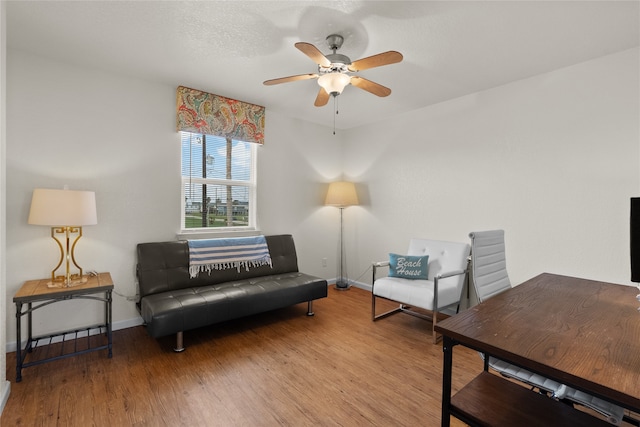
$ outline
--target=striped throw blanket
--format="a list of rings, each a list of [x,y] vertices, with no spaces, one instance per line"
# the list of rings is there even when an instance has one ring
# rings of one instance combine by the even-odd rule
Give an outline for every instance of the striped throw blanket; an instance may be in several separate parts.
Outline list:
[[[271,258],[266,241],[265,236],[256,236],[252,237],[227,238],[200,240],[188,240],[190,264],[189,267],[190,277],[194,278],[201,272],[207,271],[209,273],[213,270],[220,270],[235,267],[239,272],[241,267],[245,267],[248,271],[250,267],[266,265],[272,266]]]

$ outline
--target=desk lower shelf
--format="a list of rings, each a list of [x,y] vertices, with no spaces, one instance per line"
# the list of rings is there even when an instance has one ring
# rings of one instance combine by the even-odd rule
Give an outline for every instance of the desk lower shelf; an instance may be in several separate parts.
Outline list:
[[[528,389],[491,373],[484,371],[451,398],[450,410],[451,414],[472,426],[517,426],[526,425],[530,427],[548,427],[555,426],[562,427],[570,425],[576,427],[612,427],[609,423],[562,403]]]

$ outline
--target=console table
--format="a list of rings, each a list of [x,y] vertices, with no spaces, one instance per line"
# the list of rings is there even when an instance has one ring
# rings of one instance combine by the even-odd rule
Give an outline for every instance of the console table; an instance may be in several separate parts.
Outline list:
[[[109,273],[99,273],[94,275],[87,276],[87,282],[71,287],[49,287],[50,279],[32,280],[25,282],[13,298],[16,308],[16,383],[21,381],[23,368],[72,356],[100,350],[108,349],[108,357],[112,358],[112,298],[113,282]],[[85,299],[96,300],[104,303],[105,317],[104,324],[37,337],[33,337],[32,318],[35,310],[57,302],[72,299]],[[55,346],[60,346],[60,351],[50,355],[48,350],[41,357],[26,361],[27,355],[33,353],[36,348],[45,348],[54,350]],[[25,347],[22,350],[22,335],[21,318],[27,315],[27,327],[28,335]],[[70,334],[74,338],[71,344],[67,339]],[[71,351],[67,351],[69,346],[73,347]],[[94,335],[103,335],[97,339]],[[82,338],[86,332],[86,340]],[[97,295],[104,293],[104,297]],[[97,345],[94,341],[100,341]]]
[[[529,391],[514,383],[485,371],[451,397],[451,384],[453,349],[456,345],[462,345],[521,367],[525,369],[626,408],[636,413],[640,412],[640,315],[634,287],[545,273],[531,279],[478,305],[438,323],[435,330],[443,335],[444,356],[442,410],[442,426],[450,426],[450,416],[454,416],[471,425],[504,425],[577,426],[608,425],[597,418],[541,395]]]

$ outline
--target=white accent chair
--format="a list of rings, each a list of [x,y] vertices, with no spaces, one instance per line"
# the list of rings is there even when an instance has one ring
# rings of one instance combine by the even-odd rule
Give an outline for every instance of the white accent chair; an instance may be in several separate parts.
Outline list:
[[[473,284],[477,297],[480,303],[512,287],[506,269],[504,230],[492,230],[490,231],[472,232],[468,235],[471,239],[471,265],[470,279]],[[486,356],[481,354],[485,362],[485,370],[491,368],[505,377],[515,379],[556,399],[585,406],[603,415],[608,422],[619,426],[624,417],[624,410],[620,407],[552,380],[493,357],[486,358]]]
[[[454,313],[458,310],[466,277],[470,246],[466,243],[450,242],[415,238],[410,240],[409,247],[406,255],[415,256],[429,255],[427,280],[392,277],[376,277],[378,269],[389,266],[389,261],[375,262],[372,267],[373,272],[372,285],[372,320],[375,321],[396,313],[402,312],[432,321],[433,342],[437,344],[438,338],[434,329],[441,311],[448,309]],[[376,298],[381,298],[400,303],[398,307],[394,309],[381,314],[376,314]],[[413,311],[413,307],[421,309],[428,313]]]

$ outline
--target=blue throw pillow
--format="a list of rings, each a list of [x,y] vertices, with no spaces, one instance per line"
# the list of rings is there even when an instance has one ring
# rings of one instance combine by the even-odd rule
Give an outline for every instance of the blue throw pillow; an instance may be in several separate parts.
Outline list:
[[[395,277],[409,279],[419,279],[426,280],[428,277],[428,256],[415,256],[401,255],[390,253],[389,256],[390,258],[389,277]]]

